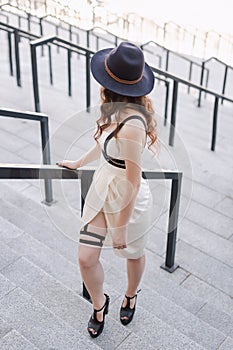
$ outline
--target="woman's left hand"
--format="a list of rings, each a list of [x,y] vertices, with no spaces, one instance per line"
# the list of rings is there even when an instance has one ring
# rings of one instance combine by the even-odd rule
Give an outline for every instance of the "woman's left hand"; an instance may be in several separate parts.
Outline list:
[[[115,231],[113,235],[113,248],[116,249],[123,249],[127,247],[126,242],[126,236],[127,228],[125,225],[124,227],[120,227],[115,229],[114,231]]]

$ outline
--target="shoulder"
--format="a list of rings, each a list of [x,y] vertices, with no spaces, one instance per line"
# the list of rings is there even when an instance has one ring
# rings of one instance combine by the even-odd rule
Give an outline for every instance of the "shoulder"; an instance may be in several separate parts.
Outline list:
[[[127,138],[134,138],[138,139],[140,136],[140,138],[144,138],[145,137],[146,129],[146,122],[145,117],[139,114],[135,115],[129,115],[122,121],[123,125],[120,132],[121,135]]]

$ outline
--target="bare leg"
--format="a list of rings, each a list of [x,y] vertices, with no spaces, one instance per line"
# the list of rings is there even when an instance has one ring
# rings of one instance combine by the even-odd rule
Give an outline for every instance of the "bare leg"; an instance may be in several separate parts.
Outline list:
[[[80,269],[83,280],[88,291],[91,297],[94,309],[100,309],[104,304],[106,300],[103,290],[104,277],[104,273],[103,268],[99,260],[100,255],[101,251],[101,247],[97,247],[84,244],[80,243],[78,252],[79,264]],[[106,224],[104,214],[100,212],[88,225],[88,231],[92,232],[105,237],[106,233]],[[103,312],[99,312],[97,315],[97,319],[102,322],[103,319]],[[89,240],[97,241],[97,239],[88,237]]]
[[[128,280],[128,284],[126,292],[126,295],[130,297],[134,296],[137,292],[137,289],[142,277],[145,267],[145,255],[144,255],[138,259],[127,259],[127,266]],[[135,303],[135,298],[134,298],[130,300],[130,308],[133,308]],[[127,302],[126,298],[125,298],[122,306],[125,307],[127,303]]]

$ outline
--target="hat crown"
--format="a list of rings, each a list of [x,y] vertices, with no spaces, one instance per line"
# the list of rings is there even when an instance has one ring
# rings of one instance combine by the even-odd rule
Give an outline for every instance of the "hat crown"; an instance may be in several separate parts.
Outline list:
[[[127,81],[134,81],[140,79],[142,76],[145,64],[144,57],[142,50],[137,46],[131,43],[126,42],[122,42],[119,46],[113,49],[106,58],[106,62],[109,69],[114,75],[120,79]]]

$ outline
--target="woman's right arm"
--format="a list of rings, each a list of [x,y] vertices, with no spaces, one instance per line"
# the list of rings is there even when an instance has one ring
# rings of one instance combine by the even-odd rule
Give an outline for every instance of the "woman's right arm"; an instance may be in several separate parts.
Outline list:
[[[75,161],[68,160],[64,160],[57,163],[56,164],[62,167],[66,167],[70,169],[76,169],[86,165],[100,158],[101,152],[101,148],[98,142],[96,142],[96,144],[87,152],[79,159]]]

